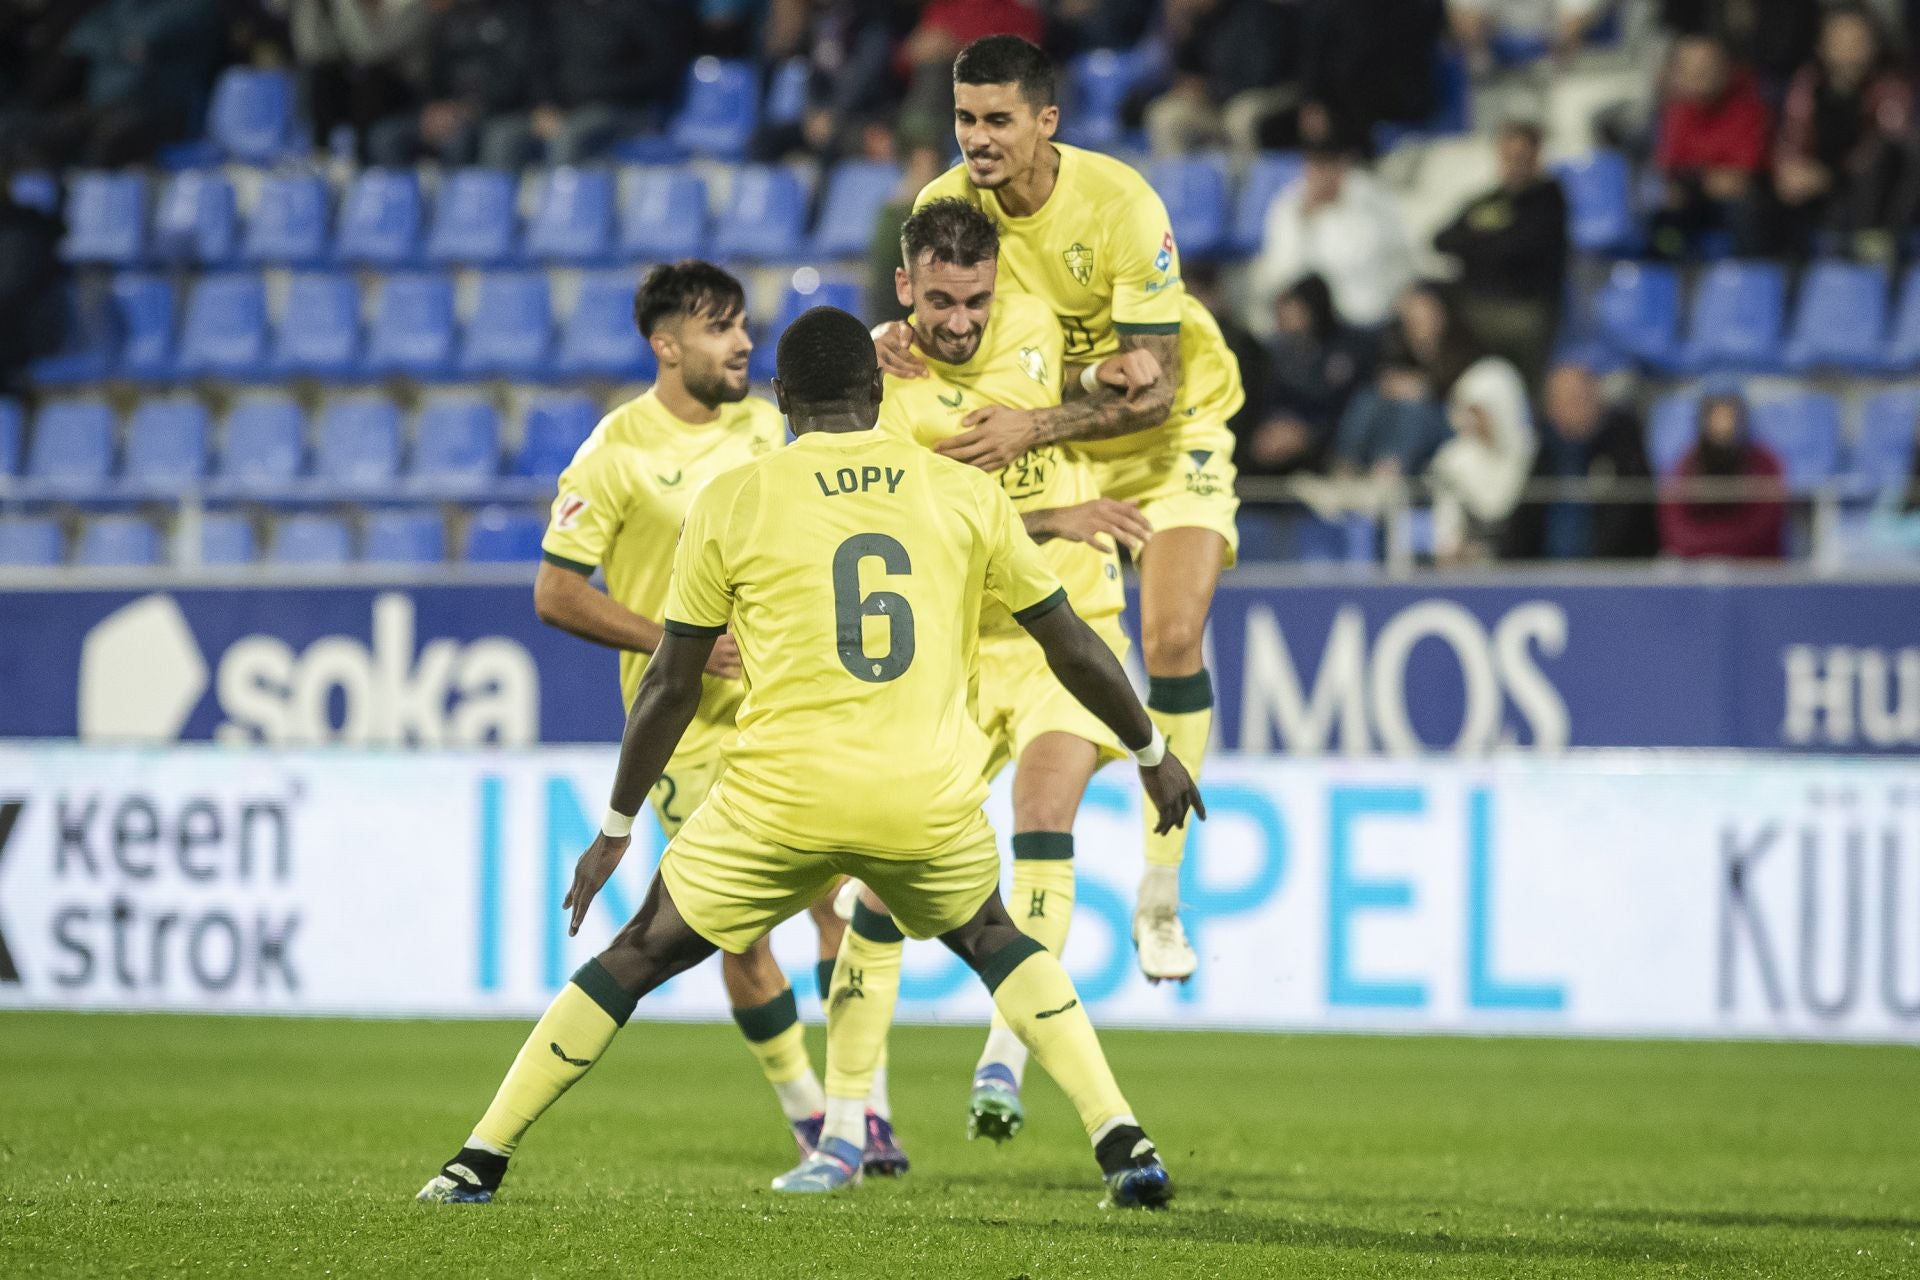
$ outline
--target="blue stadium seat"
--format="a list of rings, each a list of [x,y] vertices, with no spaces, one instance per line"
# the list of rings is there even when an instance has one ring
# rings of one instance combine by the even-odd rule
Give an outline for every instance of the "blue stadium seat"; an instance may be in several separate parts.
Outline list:
[[[294,87],[290,72],[233,67],[220,74],[207,114],[207,137],[227,159],[244,164],[264,165],[271,163],[299,147],[294,110]]]
[[[444,377],[451,374],[455,335],[453,282],[445,276],[426,274],[403,274],[388,277],[378,299],[369,335],[366,366],[375,375],[401,374],[424,378]]]
[[[138,172],[81,172],[71,176],[67,212],[68,231],[58,251],[61,258],[68,263],[131,266],[140,262],[145,246],[148,193],[147,179]]]
[[[859,316],[862,310],[861,285],[847,282],[819,280],[818,273],[809,268],[802,268],[782,296],[782,301],[771,324],[766,326],[763,337],[757,338],[750,359],[750,375],[758,381],[775,376],[778,341],[787,328],[805,311],[816,306],[835,306]]]
[[[252,520],[243,514],[232,512],[209,512],[201,520],[199,559],[204,566],[231,566],[252,564],[257,555],[256,538]]]
[[[78,497],[99,497],[105,492],[113,466],[115,422],[113,410],[103,401],[88,399],[57,401],[44,405],[35,417],[23,476],[31,488]]]
[[[154,217],[149,254],[155,262],[170,265],[220,266],[229,262],[234,255],[238,224],[233,186],[219,170],[193,170],[176,173],[162,192]]]
[[[314,272],[297,274],[291,278],[273,346],[272,365],[281,374],[343,379],[354,375],[360,359],[361,303],[357,281],[344,273]]]
[[[401,435],[399,410],[384,396],[357,396],[333,402],[323,411],[317,423],[313,475],[320,488],[355,490],[377,497],[391,490],[398,471]]]
[[[1891,327],[1884,363],[1886,370],[1893,373],[1910,372],[1920,367],[1920,264],[1908,269],[1905,275],[1897,308]]]
[[[540,544],[545,531],[545,519],[542,513],[501,507],[485,507],[474,513],[466,532],[464,560],[476,563],[530,563],[540,559]]]
[[[466,377],[511,376],[526,378],[542,375],[547,371],[553,324],[547,277],[542,271],[489,274],[480,279],[477,299],[466,329],[458,363],[459,374]]]
[[[669,126],[669,136],[674,146],[684,153],[726,160],[738,160],[743,156],[758,124],[759,94],[756,69],[750,62],[721,60],[710,56],[698,58],[688,73],[683,105]]]
[[[1121,114],[1126,98],[1140,80],[1143,68],[1139,56],[1128,50],[1096,49],[1074,57],[1068,68],[1069,110],[1065,112],[1067,142],[1094,149],[1112,150],[1120,147],[1127,136]]]
[[[275,531],[267,558],[268,563],[282,566],[329,567],[346,564],[351,558],[351,537],[345,521],[334,517],[310,514],[298,514],[281,519]]]
[[[418,258],[423,217],[422,202],[418,178],[412,170],[370,168],[361,172],[348,188],[341,207],[335,252],[342,263],[393,268],[414,265]]]
[[[656,376],[657,364],[650,346],[635,329],[633,313],[635,282],[627,272],[590,273],[583,277],[575,305],[564,323],[555,360],[556,371],[562,376],[649,380]]]
[[[64,539],[59,523],[51,517],[0,516],[0,564],[9,567],[49,567],[58,565],[63,561]]]
[[[616,247],[621,258],[646,262],[669,262],[700,255],[705,251],[709,218],[708,193],[704,179],[689,169],[651,167],[622,174],[619,190],[619,222]]]
[[[1879,369],[1885,344],[1889,275],[1883,267],[1827,260],[1813,265],[1803,277],[1784,356],[1787,367],[1799,372],[1822,368],[1866,373]]]
[[[1624,262],[1615,264],[1592,302],[1596,334],[1607,346],[1638,361],[1663,368],[1673,363],[1677,346],[1680,288],[1676,269],[1665,265]]]
[[[768,126],[784,126],[798,123],[804,115],[808,99],[810,68],[806,58],[792,57],[781,62],[772,72],[763,104],[763,117]]]
[[[207,474],[210,428],[207,410],[197,399],[144,400],[128,419],[121,484],[137,492],[160,495],[175,495],[198,484]]]
[[[1920,427],[1920,389],[1908,387],[1881,391],[1868,398],[1862,408],[1859,437],[1854,448],[1851,470],[1863,485],[1873,491],[1907,484],[1914,458],[1916,429]]]
[[[802,248],[806,200],[798,175],[782,167],[755,165],[737,169],[728,207],[718,222],[713,249],[722,260],[752,262],[785,261]]]
[[[290,174],[269,176],[262,185],[247,225],[241,255],[250,263],[295,266],[313,265],[326,259],[329,249],[329,193],[323,180],[315,174]]]
[[[1639,246],[1640,233],[1632,202],[1632,170],[1627,158],[1617,151],[1601,150],[1554,166],[1569,207],[1568,234],[1573,247],[1582,252],[1602,254],[1630,252]]]
[[[94,517],[83,528],[74,550],[73,563],[80,566],[95,567],[149,567],[159,564],[161,556],[161,541],[157,530],[151,521],[141,517],[123,514]]]
[[[614,223],[615,191],[613,175],[605,170],[562,167],[549,171],[540,182],[535,210],[526,232],[526,256],[539,261],[578,264],[601,262],[609,256]]]
[[[157,276],[122,274],[114,277],[110,290],[121,339],[119,366],[123,375],[138,380],[165,380],[174,376],[174,333],[178,303],[175,287],[170,280]]]
[[[113,373],[118,354],[122,324],[112,294],[104,281],[89,281],[68,286],[68,324],[59,350],[34,361],[30,368],[30,380],[35,386],[52,387],[100,382]]]
[[[1293,523],[1290,513],[1272,506],[1249,503],[1241,507],[1235,520],[1239,536],[1239,558],[1242,563],[1277,562],[1290,559],[1294,550]]]
[[[1278,194],[1298,178],[1304,166],[1300,154],[1288,152],[1261,152],[1243,176],[1234,204],[1233,215],[1226,246],[1228,252],[1241,255],[1252,255],[1261,247],[1269,207]]]
[[[57,213],[61,206],[61,188],[58,174],[43,170],[26,170],[13,174],[8,184],[10,194],[16,203],[48,213]]]
[[[1840,404],[1835,397],[1823,393],[1801,391],[1783,398],[1755,402],[1751,408],[1753,437],[1773,450],[1783,463],[1789,488],[1796,493],[1809,493],[1839,475],[1842,431]]]
[[[1769,262],[1725,260],[1712,264],[1697,282],[1690,312],[1688,336],[1681,355],[1681,366],[1692,371],[1723,370],[1745,372],[1773,372],[1781,368],[1787,278],[1783,266]]]
[[[1679,391],[1662,396],[1654,402],[1648,418],[1647,445],[1649,458],[1656,476],[1671,475],[1692,447],[1697,437],[1699,395],[1690,391]]]
[[[268,377],[268,332],[265,290],[260,276],[242,273],[223,273],[201,277],[190,292],[181,329],[178,366],[181,375],[263,379]]]
[[[410,565],[438,564],[445,560],[445,533],[443,518],[435,511],[389,511],[371,513],[366,522],[361,559],[370,563]]]
[[[1412,138],[1459,135],[1469,132],[1472,126],[1472,82],[1465,58],[1457,49],[1443,45],[1436,48],[1433,73],[1436,107],[1427,120],[1412,126],[1384,123],[1376,124],[1374,130],[1375,150],[1383,155],[1403,142]]]
[[[812,234],[811,255],[815,260],[864,258],[870,246],[879,214],[901,181],[900,167],[889,163],[850,161],[839,164],[829,176],[825,197]]]
[[[24,409],[18,401],[11,398],[0,398],[0,480],[11,478],[18,472],[25,429],[25,418]],[[538,474],[532,471],[523,474]]]
[[[426,257],[433,263],[484,266],[502,264],[510,259],[515,249],[517,224],[514,174],[472,167],[454,172],[441,187],[427,238]]]
[[[1226,244],[1229,212],[1227,177],[1220,163],[1202,156],[1183,159],[1154,161],[1148,172],[1149,181],[1166,205],[1179,252],[1185,260],[1202,261],[1216,255]]]
[[[550,481],[559,476],[602,416],[599,405],[590,397],[583,394],[555,394],[536,399],[528,407],[523,427],[523,439],[512,469],[520,477]]]
[[[218,472],[225,486],[234,491],[263,494],[285,493],[297,483],[302,473],[305,450],[306,418],[298,403],[286,395],[275,393],[251,396],[237,403],[227,418],[220,453]]]
[[[408,480],[411,491],[432,496],[473,494],[494,482],[499,477],[501,458],[501,427],[498,413],[490,401],[474,395],[431,400],[419,413]]]

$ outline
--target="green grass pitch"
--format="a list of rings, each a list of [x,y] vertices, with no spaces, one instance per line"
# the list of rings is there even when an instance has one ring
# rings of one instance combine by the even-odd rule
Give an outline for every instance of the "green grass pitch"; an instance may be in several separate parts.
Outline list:
[[[131,1275],[942,1277],[1189,1276],[1920,1276],[1920,1052],[1900,1048],[1113,1032],[1106,1038],[1119,1076],[1173,1168],[1182,1198],[1165,1214],[1102,1212],[1089,1150],[1058,1090],[1035,1076],[1027,1131],[1002,1150],[962,1138],[963,1095],[981,1032],[966,1028],[900,1028],[891,1057],[897,1116],[915,1171],[832,1199],[787,1200],[766,1187],[794,1156],[775,1106],[731,1027],[633,1023],[600,1066],[529,1138],[495,1206],[421,1207],[410,1197],[464,1137],[524,1034],[525,1025],[0,1013],[0,1276]]]

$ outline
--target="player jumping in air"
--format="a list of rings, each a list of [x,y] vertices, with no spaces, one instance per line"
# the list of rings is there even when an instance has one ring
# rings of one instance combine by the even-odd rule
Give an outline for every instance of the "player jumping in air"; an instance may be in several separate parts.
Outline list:
[[[1083,623],[999,483],[875,428],[883,385],[867,330],[847,312],[818,307],[797,319],[779,342],[776,394],[798,440],[714,479],[692,502],[675,555],[659,644],[635,695],[602,832],[580,859],[566,902],[574,931],[627,850],[634,813],[662,774],[702,701],[702,673],[730,624],[748,683],[734,747],[708,798],[668,844],[643,906],[604,951],[581,967],[535,1026],[471,1137],[419,1194],[425,1201],[490,1201],[528,1127],[603,1054],[642,996],[719,949],[738,955],[846,874],[872,885],[909,935],[939,937],[980,975],[1002,1013],[1079,1110],[1113,1204],[1155,1206],[1172,1197],[1171,1180],[1115,1083],[1078,994],[1057,959],[1014,925],[1000,899],[997,841],[981,809],[988,744],[967,709],[983,596],[989,595],[1038,641],[1054,674],[1132,751],[1163,830],[1205,813],[1193,782],[1135,697],[1108,645]],[[780,1189],[826,1191],[859,1180],[865,1127],[860,1103],[830,1109],[816,1153]],[[835,968],[830,1010],[844,1009],[856,987],[843,959]]]
[[[1001,225],[999,268],[1002,291],[1031,294],[1051,308],[1064,332],[1066,359],[1092,369],[1115,353],[1152,353],[1164,375],[1149,395],[1086,399],[1050,415],[1007,406],[983,406],[963,420],[968,430],[938,446],[947,456],[996,472],[1040,446],[1070,443],[1093,463],[1102,495],[1136,502],[1154,533],[1139,555],[1141,631],[1152,715],[1180,755],[1198,768],[1210,733],[1212,694],[1203,654],[1204,627],[1219,574],[1237,554],[1232,437],[1225,423],[1244,401],[1238,367],[1210,313],[1183,290],[1177,249],[1164,204],[1141,175],[1117,160],[1052,141],[1059,122],[1054,68],[1044,52],[1016,36],[992,36],[967,46],[954,62],[955,129],[964,162],[922,190],[915,204],[949,196],[973,202]],[[1151,980],[1189,978],[1197,963],[1178,916],[1178,868],[1186,847],[1183,829],[1159,835],[1147,816],[1146,861],[1132,928],[1142,970]],[[927,376],[908,324],[896,322],[875,333],[884,369],[903,378]]]

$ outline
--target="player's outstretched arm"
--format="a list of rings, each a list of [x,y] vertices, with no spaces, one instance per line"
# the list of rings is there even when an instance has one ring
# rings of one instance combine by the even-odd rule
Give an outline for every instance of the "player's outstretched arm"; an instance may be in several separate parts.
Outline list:
[[[631,610],[591,584],[586,574],[544,560],[538,568],[534,589],[535,613],[541,622],[591,642],[621,650],[652,653],[660,646],[662,631],[659,623]],[[729,636],[719,638],[709,663],[709,674],[735,679],[740,673],[737,648]]]
[[[1037,543],[1058,539],[1088,543],[1103,552],[1113,552],[1115,542],[1124,543],[1131,553],[1138,553],[1153,533],[1152,526],[1140,512],[1136,502],[1101,498],[1074,505],[1023,512],[1021,518],[1028,535]]]
[[[1203,820],[1206,814],[1198,788],[1180,761],[1170,752],[1139,701],[1112,651],[1079,617],[1067,602],[1026,621],[1025,627],[1042,648],[1051,670],[1063,686],[1115,733],[1140,762],[1140,775],[1145,789],[1158,814],[1157,831],[1161,833],[1183,826],[1190,810]]]

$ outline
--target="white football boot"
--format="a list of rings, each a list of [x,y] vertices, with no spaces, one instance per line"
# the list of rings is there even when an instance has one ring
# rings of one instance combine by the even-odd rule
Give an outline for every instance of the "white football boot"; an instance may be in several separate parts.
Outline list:
[[[1187,981],[1197,969],[1197,957],[1188,941],[1178,913],[1178,868],[1149,864],[1141,880],[1132,927],[1132,935],[1140,968],[1149,981],[1156,984],[1164,980]]]

